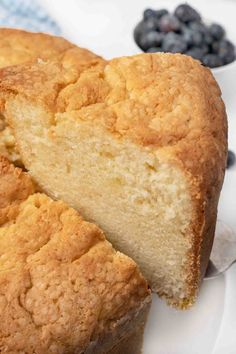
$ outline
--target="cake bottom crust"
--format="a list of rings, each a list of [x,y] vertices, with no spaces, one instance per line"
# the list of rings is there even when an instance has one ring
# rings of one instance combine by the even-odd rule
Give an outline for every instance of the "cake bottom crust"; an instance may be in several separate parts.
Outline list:
[[[137,311],[132,311],[125,316],[117,325],[115,329],[108,332],[95,341],[91,342],[89,346],[83,354],[141,354],[142,352],[143,337],[145,325],[146,323],[151,303],[151,296],[148,296]]]

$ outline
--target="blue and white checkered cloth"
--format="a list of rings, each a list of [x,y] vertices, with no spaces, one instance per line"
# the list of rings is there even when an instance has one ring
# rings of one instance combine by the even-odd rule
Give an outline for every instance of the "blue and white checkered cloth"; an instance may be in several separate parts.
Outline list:
[[[19,28],[32,31],[42,32],[46,32],[57,35],[61,34],[60,28],[52,18],[48,14],[39,4],[36,0],[0,0],[0,27],[10,27]]]

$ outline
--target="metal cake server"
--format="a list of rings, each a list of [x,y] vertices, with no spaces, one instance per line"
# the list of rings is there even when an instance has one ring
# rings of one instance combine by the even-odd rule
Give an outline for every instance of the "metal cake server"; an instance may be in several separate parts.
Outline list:
[[[206,272],[204,279],[210,279],[215,277],[221,274],[227,270],[232,264],[236,262],[236,233],[229,227],[224,223],[219,220],[217,222],[215,236],[212,250],[209,263]]]

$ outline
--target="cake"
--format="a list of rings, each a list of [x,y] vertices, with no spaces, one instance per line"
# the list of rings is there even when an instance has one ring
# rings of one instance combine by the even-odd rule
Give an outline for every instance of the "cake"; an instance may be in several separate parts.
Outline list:
[[[140,354],[142,334],[150,303],[150,291],[135,262],[120,252],[116,252],[105,238],[104,233],[95,225],[83,220],[79,213],[61,201],[54,201],[42,193],[35,193],[33,184],[28,174],[9,164],[7,160],[1,157],[0,162],[0,310],[1,314],[0,333],[0,352],[15,354],[87,353],[100,354]]]
[[[118,58],[79,73],[64,67],[59,63],[40,63],[1,69],[0,76],[1,109],[13,129],[23,162],[33,178],[48,195],[55,199],[61,199],[80,212],[86,219],[99,225],[115,248],[125,253],[137,262],[153,291],[166,298],[168,303],[179,308],[186,308],[194,303],[207,266],[212,245],[216,222],[218,201],[224,176],[227,150],[227,120],[220,90],[210,70],[191,58],[183,55],[157,53]]]
[[[65,60],[66,65],[72,66],[78,70],[79,72],[90,65],[96,65],[98,62],[104,60],[86,49],[80,48],[74,45],[63,38],[49,35],[42,33],[34,33],[21,30],[4,28],[0,28],[0,68],[24,63],[37,61],[38,59],[55,61],[59,60],[62,64]],[[5,156],[17,165],[22,166],[22,162],[16,145],[14,136],[10,128],[6,123],[4,117],[0,115],[0,154]]]

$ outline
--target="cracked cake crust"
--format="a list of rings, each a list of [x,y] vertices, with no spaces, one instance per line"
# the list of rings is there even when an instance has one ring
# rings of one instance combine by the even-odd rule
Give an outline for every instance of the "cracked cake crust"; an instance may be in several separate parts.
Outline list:
[[[0,310],[1,314],[0,337],[0,352],[13,354],[22,353],[29,354],[38,353],[89,353],[90,342],[99,343],[93,346],[97,353],[105,353],[136,328],[143,327],[150,300],[150,292],[134,261],[113,249],[101,230],[95,225],[84,221],[80,215],[61,201],[56,202],[43,194],[35,193],[29,175],[9,164],[6,159],[0,158],[0,208],[1,214],[8,204],[8,211],[6,219],[1,218],[0,239]],[[10,213],[10,208],[14,208],[14,212]]]

